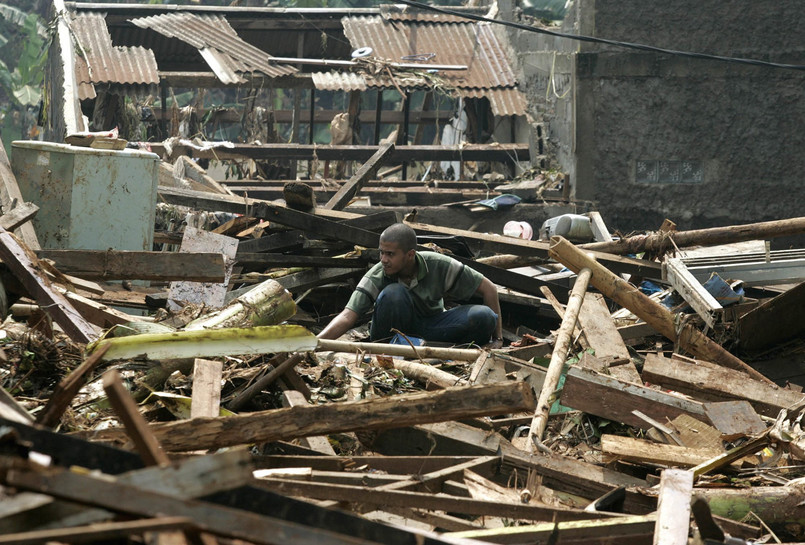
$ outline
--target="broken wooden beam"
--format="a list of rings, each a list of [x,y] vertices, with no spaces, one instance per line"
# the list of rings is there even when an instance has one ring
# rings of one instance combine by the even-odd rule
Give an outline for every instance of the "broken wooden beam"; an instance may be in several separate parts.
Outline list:
[[[77,543],[103,541],[109,540],[114,541],[121,539],[125,540],[132,535],[140,535],[146,532],[163,532],[173,530],[186,530],[198,528],[191,519],[184,517],[158,517],[131,521],[113,522],[100,522],[77,527],[40,530],[10,534],[0,536],[0,545],[35,545],[54,542]]]
[[[580,271],[572,289],[560,328],[557,333],[553,351],[546,375],[538,398],[536,410],[528,432],[527,447],[529,452],[534,453],[541,442],[547,423],[550,409],[555,399],[555,391],[562,373],[566,358],[572,342],[572,336],[584,299],[584,294],[587,288],[591,275],[590,269],[586,268]]]
[[[340,210],[344,208],[357,193],[377,172],[380,167],[393,153],[395,148],[393,143],[383,143],[377,150],[358,170],[336,193],[324,206],[324,208],[335,210]]]
[[[203,282],[222,282],[224,278],[224,259],[220,253],[193,253],[142,251],[100,250],[67,250],[50,249],[37,251],[37,258],[52,260],[61,272],[87,279],[116,280],[141,280],[164,281],[177,280]]]
[[[151,425],[152,430],[163,447],[170,451],[194,450],[291,439],[308,436],[350,431],[409,426],[415,424],[446,421],[477,416],[489,416],[533,409],[535,400],[532,389],[525,383],[514,383],[452,388],[438,391],[323,405],[302,406],[258,412],[223,418],[206,418]],[[91,437],[98,440],[122,440],[120,429],[92,432]]]
[[[681,414],[687,414],[704,422],[708,422],[702,403],[631,383],[618,380],[613,377],[575,366],[571,366],[567,373],[561,397],[561,403],[566,406],[608,419],[644,429],[652,427],[647,422],[632,413],[635,409],[660,422],[665,422],[666,417],[672,419]]]
[[[712,246],[752,240],[762,240],[805,233],[805,217],[794,218],[747,224],[683,231],[672,231],[665,233],[653,233],[645,235],[637,235],[609,242],[599,242],[580,245],[583,249],[619,254],[640,253],[646,251],[653,252],[660,255],[675,248],[694,246]]]
[[[777,416],[780,410],[789,408],[802,402],[805,398],[803,394],[765,382],[749,379],[741,372],[730,369],[703,364],[697,364],[663,357],[656,354],[646,354],[643,370],[643,377],[645,381],[686,394],[703,401],[747,400],[759,414],[773,418]]]
[[[735,356],[690,324],[683,325],[678,331],[674,315],[666,308],[653,300],[594,260],[582,250],[561,237],[553,237],[549,254],[555,259],[577,273],[584,268],[590,268],[592,272],[591,283],[601,292],[642,319],[667,338],[678,343],[680,347],[703,359],[731,368],[742,371],[754,379],[772,383],[772,381]]]
[[[77,342],[87,343],[96,339],[98,335],[98,330],[78,313],[66,297],[52,288],[51,284],[38,262],[38,258],[18,239],[11,233],[0,227],[0,258],[19,280],[28,292],[64,331],[70,338]]]
[[[749,311],[738,320],[739,350],[749,352],[763,350],[795,338],[802,338],[805,333],[805,326],[800,312],[805,305],[805,281],[765,302],[754,309]]]

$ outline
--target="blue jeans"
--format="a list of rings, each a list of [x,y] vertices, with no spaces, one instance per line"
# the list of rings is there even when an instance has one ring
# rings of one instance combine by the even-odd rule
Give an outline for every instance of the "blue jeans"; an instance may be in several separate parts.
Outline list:
[[[498,317],[494,311],[485,305],[461,305],[432,316],[423,316],[416,311],[410,294],[407,288],[400,283],[388,285],[382,290],[376,301],[370,331],[371,341],[388,341],[394,334],[390,329],[395,328],[404,334],[423,338],[426,340],[459,344],[473,343],[481,345],[488,343],[494,331]]]

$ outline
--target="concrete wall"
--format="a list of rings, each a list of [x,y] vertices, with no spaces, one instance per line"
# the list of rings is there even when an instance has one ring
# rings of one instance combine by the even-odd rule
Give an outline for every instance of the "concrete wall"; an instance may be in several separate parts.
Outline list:
[[[536,113],[547,122],[553,149],[562,168],[573,175],[576,198],[595,200],[609,227],[624,230],[657,228],[666,216],[685,229],[803,216],[805,160],[805,71],[785,70],[689,58],[575,42],[568,55],[568,40],[551,43],[551,39],[520,32],[511,38],[516,47],[523,47],[520,56],[528,94],[535,99]],[[796,1],[722,2],[682,0],[662,3],[639,0],[577,0],[563,30],[604,38],[648,44],[664,48],[752,58],[805,65],[805,10]],[[544,99],[552,61],[551,47],[569,58],[561,63],[561,76],[571,78],[573,100]]]

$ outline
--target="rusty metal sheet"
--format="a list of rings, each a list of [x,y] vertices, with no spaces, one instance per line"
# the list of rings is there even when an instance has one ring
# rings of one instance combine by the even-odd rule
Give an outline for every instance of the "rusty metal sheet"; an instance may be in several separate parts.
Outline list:
[[[130,20],[133,24],[141,28],[148,28],[165,36],[178,39],[191,45],[203,53],[204,58],[216,74],[224,81],[232,78],[234,74],[241,74],[258,71],[270,77],[275,77],[292,74],[298,71],[294,66],[271,64],[269,54],[241,39],[223,16],[213,15],[200,15],[189,13],[171,13]],[[244,78],[239,78],[239,83],[245,82]]]
[[[525,115],[527,110],[527,101],[525,95],[516,88],[498,88],[496,89],[458,89],[458,93],[466,98],[480,98],[485,97],[489,99],[491,108],[493,113],[498,116]]]
[[[431,57],[422,63],[423,69],[427,69],[427,63],[466,65],[469,69],[461,71],[443,71],[439,74],[454,87],[486,89],[500,87],[514,87],[517,83],[502,46],[489,25],[485,23],[438,23],[419,21],[409,21],[390,22],[379,16],[369,17],[346,17],[342,19],[345,33],[353,48],[372,47],[374,57],[395,62],[411,62],[411,56]]]
[[[79,98],[95,98],[95,84],[104,84],[124,94],[146,92],[155,92],[159,79],[157,65],[152,51],[142,47],[124,47],[114,46],[102,14],[89,12],[75,15],[71,27],[75,33],[77,54],[76,63],[76,76],[79,87]]]

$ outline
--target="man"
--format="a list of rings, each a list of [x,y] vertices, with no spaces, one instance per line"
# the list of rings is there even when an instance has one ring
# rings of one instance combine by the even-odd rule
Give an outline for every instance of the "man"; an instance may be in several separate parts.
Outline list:
[[[412,227],[399,222],[385,229],[379,238],[380,261],[364,275],[343,311],[332,320],[318,336],[325,339],[337,338],[354,326],[358,318],[374,308],[370,331],[371,341],[389,341],[394,335],[393,328],[409,336],[421,337],[426,340],[459,344],[471,343],[500,347],[502,343],[502,327],[497,289],[486,277],[450,257],[433,252],[416,250],[416,235]],[[482,297],[484,305],[461,305],[445,311],[444,297],[458,301],[468,300],[475,293]]]

